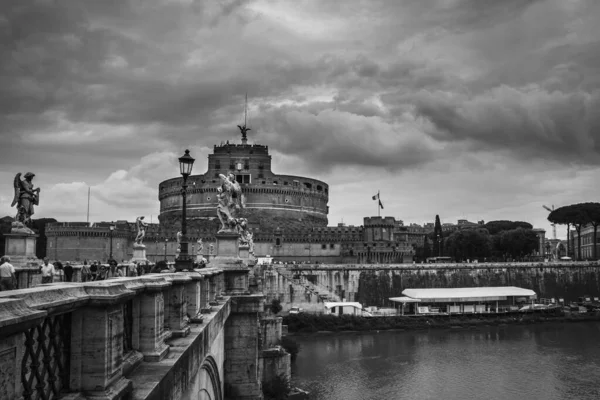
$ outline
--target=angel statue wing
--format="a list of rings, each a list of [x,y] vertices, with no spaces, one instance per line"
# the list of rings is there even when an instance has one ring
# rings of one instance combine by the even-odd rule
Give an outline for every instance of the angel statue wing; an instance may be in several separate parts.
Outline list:
[[[228,177],[222,174],[218,174],[221,179],[224,186],[227,191],[231,191],[234,190],[233,184],[229,179]]]
[[[13,200],[11,204],[11,207],[13,207],[18,203],[20,195],[21,185],[21,173],[17,173],[14,179],[14,191],[15,191]]]

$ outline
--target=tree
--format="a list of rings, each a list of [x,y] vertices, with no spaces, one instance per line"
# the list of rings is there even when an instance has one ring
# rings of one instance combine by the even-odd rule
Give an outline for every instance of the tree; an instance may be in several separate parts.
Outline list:
[[[567,237],[567,242],[569,242],[569,227],[573,224],[578,234],[578,238],[577,245],[578,249],[577,254],[577,259],[581,261],[581,228],[590,223],[594,228],[594,258],[597,258],[597,251],[596,247],[597,235],[597,229],[600,224],[600,203],[589,203],[581,203],[564,206],[556,209],[549,214],[548,219],[551,223],[567,225],[568,236]]]
[[[433,250],[433,254],[437,256],[442,256],[441,251],[442,246],[443,236],[442,228],[440,220],[439,215],[436,215],[435,219],[435,223],[433,235],[433,238],[435,246]]]
[[[585,203],[588,204],[587,209],[589,219],[594,229],[593,236],[593,256],[596,261],[598,259],[597,250],[597,231],[600,224],[600,203]]]
[[[503,231],[496,235],[494,242],[497,251],[505,256],[509,256],[514,259],[519,259],[532,253],[539,247],[539,241],[537,235],[532,229],[517,228],[511,230]]]
[[[482,258],[486,258],[491,255],[492,247],[492,240],[487,230],[485,229],[462,229],[464,230],[455,231],[447,238],[446,243],[448,254],[458,260]]]
[[[274,299],[271,302],[271,304],[270,309],[271,313],[275,315],[279,313],[282,309],[281,303],[279,299]]]
[[[483,226],[488,230],[490,235],[495,235],[503,231],[512,230],[520,227],[526,229],[533,229],[533,226],[529,223],[521,221],[498,220],[496,221],[490,221]]]

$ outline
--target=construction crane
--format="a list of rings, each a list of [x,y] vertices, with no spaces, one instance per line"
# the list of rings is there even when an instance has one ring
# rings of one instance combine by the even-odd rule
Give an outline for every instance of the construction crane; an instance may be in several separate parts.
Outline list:
[[[557,239],[556,230],[556,225],[555,223],[551,223],[551,225],[553,229],[553,239],[555,240]],[[551,209],[543,204],[543,208],[550,212],[553,212],[555,208],[553,204]]]

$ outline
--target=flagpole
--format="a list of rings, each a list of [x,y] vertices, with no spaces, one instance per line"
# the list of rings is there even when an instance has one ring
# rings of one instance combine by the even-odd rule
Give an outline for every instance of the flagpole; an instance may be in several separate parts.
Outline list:
[[[89,215],[90,199],[90,190],[91,190],[89,186],[88,188],[88,194],[87,211],[87,222],[89,225]]]
[[[380,216],[380,191],[378,190],[377,202],[378,216],[379,218]]]

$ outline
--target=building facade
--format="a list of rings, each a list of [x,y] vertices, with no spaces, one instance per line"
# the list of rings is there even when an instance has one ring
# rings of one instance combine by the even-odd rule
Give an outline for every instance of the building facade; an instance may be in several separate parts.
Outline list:
[[[590,260],[594,258],[594,246],[596,246],[597,251],[596,255],[600,255],[600,232],[597,232],[596,242],[594,244],[594,228],[592,225],[588,225],[581,228],[581,258],[584,260]],[[571,230],[571,241],[569,250],[571,254],[574,258],[578,258],[579,235],[576,230]]]

